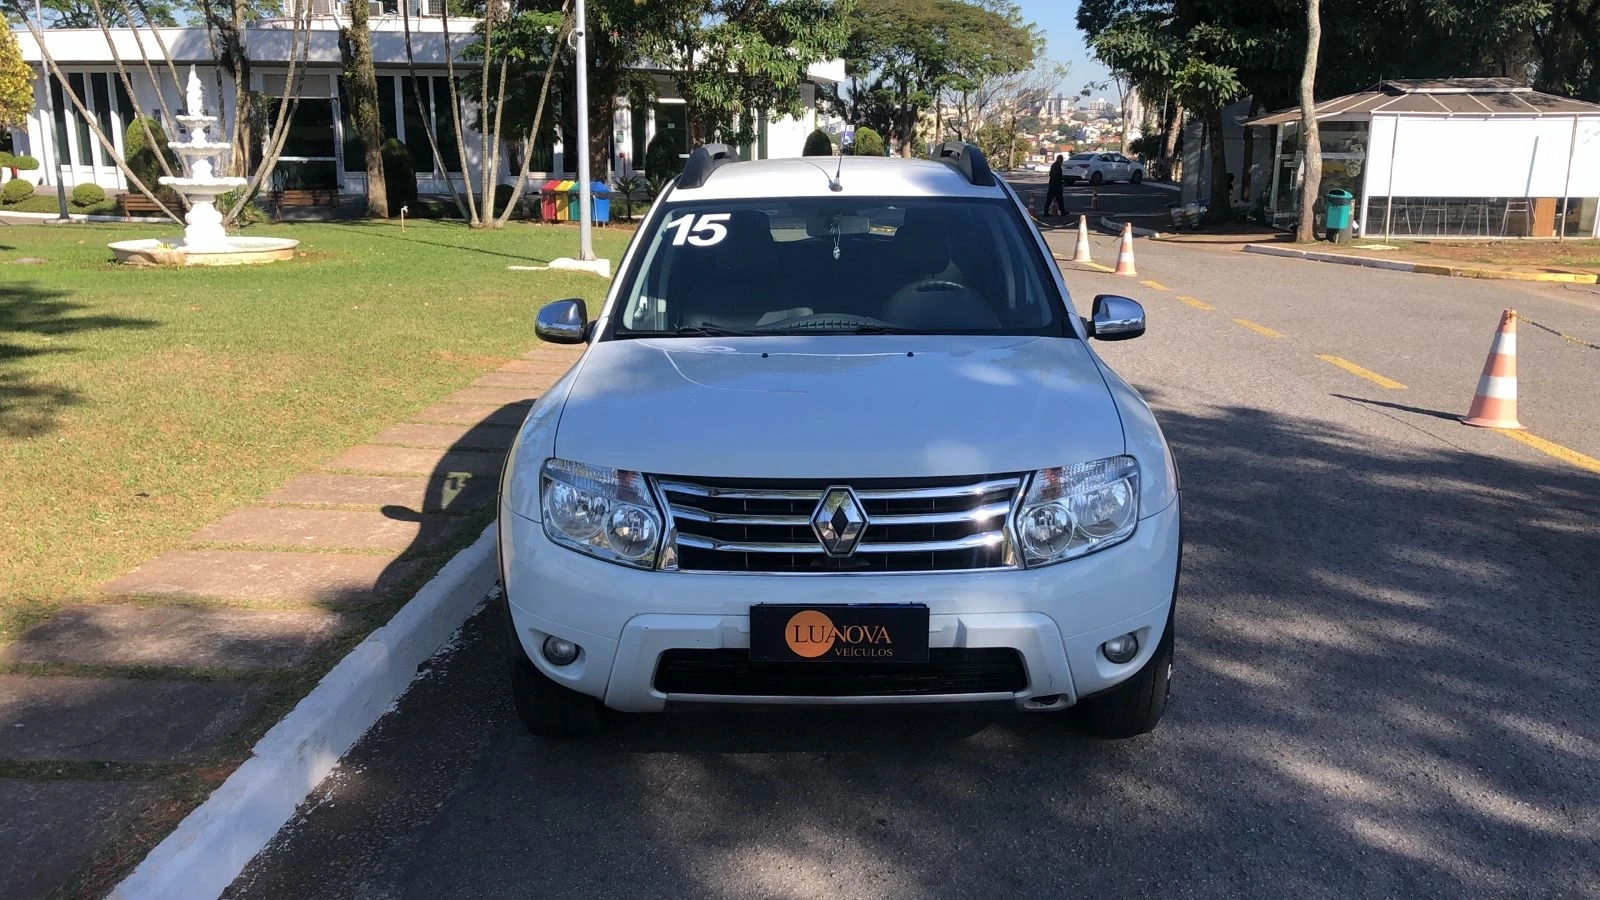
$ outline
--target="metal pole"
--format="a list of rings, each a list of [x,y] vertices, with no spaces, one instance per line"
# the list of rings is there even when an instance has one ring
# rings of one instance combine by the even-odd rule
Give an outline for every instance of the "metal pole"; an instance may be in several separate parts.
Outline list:
[[[1386,243],[1391,235],[1394,173],[1396,154],[1398,143],[1400,118],[1397,114],[1394,118],[1394,126],[1391,144],[1391,151],[1388,176],[1384,232],[1384,239]]]
[[[1561,201],[1562,205],[1561,225],[1557,235],[1558,242],[1564,242],[1564,237],[1567,224],[1571,186],[1571,176],[1579,123],[1579,118],[1575,114],[1572,120],[1572,133],[1569,145],[1569,153]]]
[[[588,103],[585,0],[576,0],[576,88],[577,108],[576,123],[579,162],[577,170],[580,187],[580,260],[594,260],[595,256],[592,247],[592,194],[590,182]]]

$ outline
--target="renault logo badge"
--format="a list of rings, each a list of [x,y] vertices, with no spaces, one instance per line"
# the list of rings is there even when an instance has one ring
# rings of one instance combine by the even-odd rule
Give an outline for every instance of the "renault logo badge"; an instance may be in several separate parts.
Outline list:
[[[852,489],[846,486],[833,486],[826,490],[811,518],[811,524],[818,540],[829,557],[847,557],[853,554],[866,527],[869,523],[864,510]]]

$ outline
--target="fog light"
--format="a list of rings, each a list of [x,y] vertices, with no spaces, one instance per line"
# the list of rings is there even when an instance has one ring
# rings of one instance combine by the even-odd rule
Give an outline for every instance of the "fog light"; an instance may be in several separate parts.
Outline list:
[[[579,646],[568,640],[549,635],[543,643],[542,651],[545,658],[552,664],[558,666],[565,666],[576,660],[580,651]]]
[[[1132,632],[1104,642],[1100,648],[1103,655],[1112,663],[1121,664],[1132,660],[1137,654],[1139,647],[1138,639]]]

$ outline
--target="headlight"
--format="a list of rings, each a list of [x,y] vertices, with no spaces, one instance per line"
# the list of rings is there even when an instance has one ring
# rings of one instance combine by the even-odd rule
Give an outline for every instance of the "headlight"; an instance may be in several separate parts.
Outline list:
[[[555,543],[618,564],[649,569],[655,566],[663,529],[660,514],[640,473],[586,465],[557,459],[546,460],[541,473],[541,503],[545,533]]]
[[[1137,461],[1131,456],[1119,456],[1063,468],[1044,469],[1034,473],[1016,519],[1016,532],[1026,566],[1039,566],[1082,556],[1127,540],[1136,527],[1139,506]]]

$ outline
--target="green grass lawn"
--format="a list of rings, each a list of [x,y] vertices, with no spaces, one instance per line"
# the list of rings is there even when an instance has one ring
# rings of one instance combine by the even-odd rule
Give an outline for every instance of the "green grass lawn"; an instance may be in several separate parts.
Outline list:
[[[576,252],[577,228],[514,224],[499,232],[474,232],[457,223],[379,223],[256,225],[244,233],[301,239],[298,259],[257,267],[145,269],[112,265],[107,241],[175,234],[173,226],[0,226],[0,542],[0,643],[93,586],[180,545],[198,528],[437,400],[532,346],[534,313],[544,301],[577,295],[597,304],[607,283],[585,274],[507,271],[507,265],[535,265]],[[595,230],[598,254],[619,260],[630,232]]]

